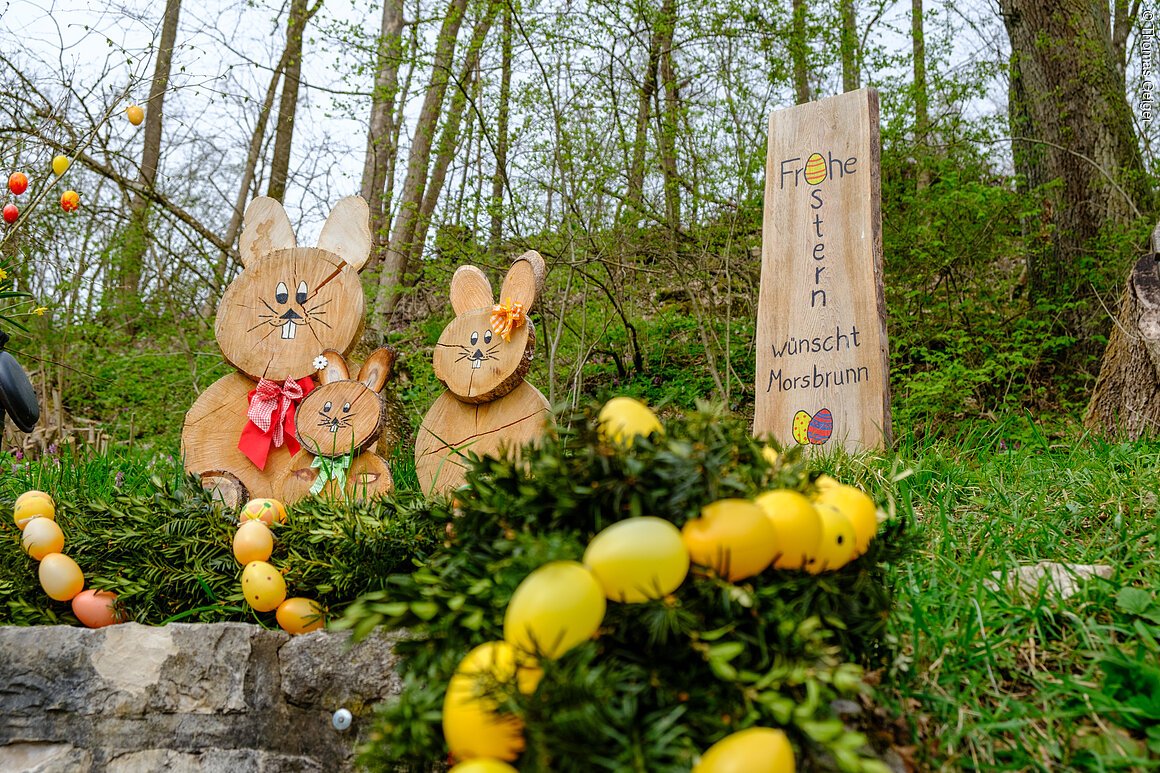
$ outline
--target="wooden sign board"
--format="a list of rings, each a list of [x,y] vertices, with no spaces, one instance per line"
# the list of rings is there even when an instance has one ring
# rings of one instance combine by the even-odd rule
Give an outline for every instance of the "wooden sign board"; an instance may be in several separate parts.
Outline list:
[[[888,360],[883,285],[879,152],[878,98],[875,89],[863,89],[774,113],[770,118],[765,192],[761,284],[757,319],[755,436],[771,436],[785,445],[799,444],[829,448],[839,445],[851,450],[883,447],[891,442]]]

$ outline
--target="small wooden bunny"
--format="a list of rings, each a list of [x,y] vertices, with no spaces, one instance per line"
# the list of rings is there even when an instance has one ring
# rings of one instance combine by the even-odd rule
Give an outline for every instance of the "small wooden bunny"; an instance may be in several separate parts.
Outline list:
[[[387,462],[370,449],[381,433],[384,415],[384,403],[380,394],[391,373],[396,356],[394,349],[380,347],[367,358],[355,379],[350,378],[348,366],[340,351],[326,350],[316,360],[320,383],[302,402],[297,413],[297,437],[302,449],[293,457],[281,483],[280,496],[284,502],[294,502],[310,494],[366,500],[389,493],[394,486]]]
[[[416,441],[416,471],[422,490],[428,494],[448,491],[464,484],[468,452],[483,456],[497,456],[502,448],[515,449],[542,436],[549,420],[549,403],[537,389],[524,381],[535,349],[534,327],[528,315],[542,288],[545,269],[541,255],[530,250],[515,261],[503,281],[498,304],[494,301],[489,281],[478,267],[459,266],[451,281],[450,300],[456,315],[441,334],[434,351],[434,372],[447,389],[434,403],[422,421]]]

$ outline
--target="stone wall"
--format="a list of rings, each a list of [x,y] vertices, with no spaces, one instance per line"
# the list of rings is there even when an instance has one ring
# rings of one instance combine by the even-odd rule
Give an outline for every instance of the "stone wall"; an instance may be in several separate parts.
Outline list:
[[[152,628],[132,623],[94,630],[67,626],[35,627],[0,626],[0,772],[33,771],[40,773],[103,771],[229,772],[338,771],[351,769],[355,744],[367,733],[373,705],[400,691],[391,638],[373,636],[352,648],[345,634],[318,632],[295,637],[247,624],[176,624]],[[353,726],[344,732],[334,730],[331,717],[341,707],[354,714]]]

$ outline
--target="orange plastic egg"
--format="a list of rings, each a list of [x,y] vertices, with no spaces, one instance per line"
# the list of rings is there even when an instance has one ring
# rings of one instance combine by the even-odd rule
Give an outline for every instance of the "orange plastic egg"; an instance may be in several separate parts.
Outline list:
[[[84,586],[84,574],[74,560],[61,553],[52,553],[42,557],[39,569],[39,580],[44,591],[53,599],[59,601],[70,601],[82,591]]]
[[[143,108],[135,104],[127,107],[126,110],[127,118],[132,125],[137,126],[143,122],[145,113]]]
[[[239,519],[244,523],[248,520],[259,520],[269,525],[273,524],[276,519],[280,524],[287,521],[287,513],[283,504],[278,500],[266,498],[252,499],[243,507]]]
[[[63,211],[68,212],[73,212],[79,208],[79,194],[74,190],[67,190],[62,195],[60,201],[60,205]]]
[[[14,505],[14,519],[17,526],[23,530],[31,519],[41,517],[55,520],[55,505],[51,497],[45,492],[33,490],[26,492],[18,497]]]
[[[688,520],[682,529],[682,536],[694,563],[712,568],[720,575],[733,582],[758,574],[771,564],[777,553],[777,534],[772,524],[761,508],[752,502],[738,499],[723,499],[705,506],[700,517]]]
[[[273,536],[267,525],[260,520],[244,521],[234,536],[232,546],[235,558],[241,565],[245,566],[254,561],[265,561],[269,559],[273,548]]]
[[[242,587],[245,599],[254,610],[261,612],[268,612],[276,609],[286,599],[286,585],[283,577],[277,568],[264,561],[253,561],[246,566],[242,575]]]
[[[323,612],[316,600],[300,597],[285,599],[277,608],[276,615],[277,622],[282,629],[291,634],[300,634],[321,629],[324,625]]]
[[[35,518],[26,525],[22,537],[22,549],[36,560],[41,560],[47,555],[53,553],[60,553],[64,545],[64,534],[53,518]]]
[[[77,594],[72,600],[72,609],[74,614],[81,623],[90,628],[99,628],[121,622],[115,606],[117,594],[110,591],[103,591],[91,589]]]

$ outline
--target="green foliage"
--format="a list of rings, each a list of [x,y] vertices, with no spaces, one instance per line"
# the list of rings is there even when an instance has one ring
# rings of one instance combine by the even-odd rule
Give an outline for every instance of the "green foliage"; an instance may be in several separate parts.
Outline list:
[[[866,693],[861,666],[890,660],[885,629],[892,605],[888,566],[901,560],[907,545],[904,521],[894,520],[874,541],[868,554],[839,571],[816,577],[772,570],[734,585],[700,568],[671,596],[638,605],[610,604],[598,638],[542,664],[545,675],[533,695],[505,695],[503,707],[525,720],[527,747],[520,770],[687,770],[695,756],[727,733],[753,725],[786,727],[806,764],[853,770],[878,770],[865,754],[866,737],[846,729],[829,707],[834,698]],[[351,607],[341,624],[362,634],[379,625],[408,628],[409,636],[398,645],[406,687],[401,698],[383,709],[375,740],[363,758],[372,768],[388,770],[401,763],[420,768],[442,757],[440,708],[443,691],[460,658],[479,643],[501,639],[504,610],[520,582],[536,568],[551,560],[579,560],[589,539],[619,520],[640,515],[661,516],[680,526],[710,502],[726,497],[748,497],[768,488],[812,489],[810,470],[797,450],[771,468],[740,418],[703,407],[700,411],[668,422],[666,435],[637,439],[629,450],[615,448],[598,438],[590,409],[565,417],[556,433],[518,461],[483,459],[469,473],[470,488],[456,492],[454,506],[432,507],[431,516],[443,518],[449,539],[414,572],[389,578],[385,591],[366,594]]]
[[[55,496],[58,521],[65,535],[65,551],[85,572],[87,586],[115,591],[129,619],[157,625],[167,621],[208,622],[245,619],[271,625],[274,615],[257,615],[241,600],[240,569],[231,552],[236,519],[216,509],[196,485],[188,484],[169,461],[145,465],[122,462],[118,471],[129,474],[106,476],[98,461],[56,465],[48,459],[23,480]],[[310,499],[291,509],[287,524],[275,526],[275,548],[271,560],[285,575],[289,594],[315,597],[334,614],[367,589],[382,588],[389,574],[406,571],[412,559],[429,551],[439,536],[423,499],[406,495],[376,505],[348,505]],[[9,516],[0,522],[0,612],[7,621],[20,624],[75,623],[69,605],[51,601],[39,587],[36,562],[21,551],[19,530]],[[5,501],[26,485],[5,485]]]
[[[1160,754],[1147,746],[1156,725],[1151,680],[1156,675],[1160,609],[1152,590],[1160,583],[1160,564],[1156,562],[1160,444],[1107,444],[1087,438],[1054,443],[1021,421],[1006,421],[940,441],[915,442],[901,451],[913,472],[898,483],[898,506],[913,508],[920,556],[897,574],[898,612],[890,621],[890,636],[903,643],[878,695],[904,721],[897,744],[915,744],[918,768],[969,770],[1068,770],[1091,771],[1156,769]],[[1078,593],[1063,600],[1046,580],[1022,589],[1013,587],[1017,569],[1042,561],[1105,566],[1111,575],[1080,581]]]

